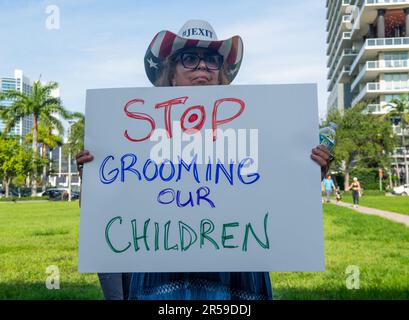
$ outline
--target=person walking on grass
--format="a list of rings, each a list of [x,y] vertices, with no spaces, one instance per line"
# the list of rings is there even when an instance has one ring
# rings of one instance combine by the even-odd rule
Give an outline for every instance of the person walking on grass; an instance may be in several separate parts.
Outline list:
[[[330,202],[330,198],[332,194],[333,191],[336,191],[335,185],[333,180],[332,179],[330,175],[329,174],[325,180],[324,178],[323,184],[323,188],[326,194],[326,202],[328,203]]]
[[[361,187],[360,182],[359,182],[357,177],[354,177],[353,180],[352,184],[350,185],[348,189],[351,190],[352,188],[353,206],[354,208],[358,208],[359,203],[359,199],[361,195]]]

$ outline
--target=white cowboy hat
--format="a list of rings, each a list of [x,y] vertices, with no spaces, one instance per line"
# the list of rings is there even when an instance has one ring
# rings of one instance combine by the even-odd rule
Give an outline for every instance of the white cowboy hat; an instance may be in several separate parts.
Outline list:
[[[218,40],[215,32],[211,25],[207,22],[202,20],[188,20],[177,34],[166,30],[158,32],[151,42],[146,52],[144,60],[146,73],[149,79],[154,85],[160,76],[163,69],[163,63],[165,59],[179,50],[193,47],[208,48],[214,50],[224,57],[225,75],[230,84],[239,71],[243,56],[243,42],[240,36],[234,36],[225,40]]]

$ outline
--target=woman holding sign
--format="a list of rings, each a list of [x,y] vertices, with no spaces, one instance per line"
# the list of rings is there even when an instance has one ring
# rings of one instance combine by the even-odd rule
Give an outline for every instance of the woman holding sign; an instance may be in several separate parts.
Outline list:
[[[145,56],[145,70],[150,81],[156,86],[188,86],[211,85],[227,85],[231,83],[239,71],[243,55],[243,45],[242,40],[238,35],[226,40],[219,41],[212,27],[207,22],[198,20],[189,20],[177,34],[167,31],[161,31],[154,38],[149,46]],[[129,298],[141,300],[171,300],[175,299],[208,300],[259,300],[272,299],[272,289],[268,272],[241,272],[199,273],[133,273],[129,291]],[[312,150],[311,158],[321,166],[322,179],[328,170],[330,159],[330,154],[325,147],[319,146]],[[93,159],[92,155],[85,150],[76,156],[79,171],[82,173],[82,166]]]

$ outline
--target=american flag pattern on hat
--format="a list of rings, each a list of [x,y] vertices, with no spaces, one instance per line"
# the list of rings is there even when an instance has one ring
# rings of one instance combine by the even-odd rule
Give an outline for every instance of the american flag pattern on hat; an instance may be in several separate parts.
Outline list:
[[[181,36],[169,31],[161,31],[152,40],[147,50],[145,57],[145,70],[150,81],[155,85],[156,81],[160,75],[163,67],[163,61],[168,57],[179,50],[187,48],[196,47],[213,49],[214,50],[224,57],[224,63],[227,67],[226,76],[230,83],[236,76],[240,67],[243,55],[243,43],[241,37],[235,36],[226,40],[209,40],[189,39]]]

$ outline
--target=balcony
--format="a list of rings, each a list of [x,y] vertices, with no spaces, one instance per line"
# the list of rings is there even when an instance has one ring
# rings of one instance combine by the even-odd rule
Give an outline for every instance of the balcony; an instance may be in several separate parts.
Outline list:
[[[389,5],[394,5],[405,4],[409,4],[409,1],[407,0],[367,0],[365,1],[366,5],[382,5],[380,6]]]
[[[399,164],[403,165],[404,163],[403,161],[405,156],[404,155],[404,154],[403,150],[398,150],[400,151],[394,151],[394,154],[393,152],[392,157],[402,162],[399,162]],[[409,160],[409,150],[407,153],[407,157]]]
[[[350,49],[352,45],[352,44],[350,40],[350,32],[343,32],[342,37],[338,43],[338,45],[334,53],[335,46],[333,49],[332,47],[332,49],[328,59],[327,66],[331,66],[330,69],[330,73],[332,68],[332,66],[336,65],[338,59],[342,58],[341,54],[342,55],[345,51],[343,50],[347,49],[352,50]],[[334,71],[336,70],[332,70],[332,72]]]
[[[381,60],[377,61],[367,61],[364,66],[359,73],[355,78],[351,86],[351,91],[362,81],[368,82],[369,80],[373,80],[377,78],[380,73],[389,72],[387,73],[396,72],[409,72],[409,60]]]
[[[379,104],[368,104],[367,108],[362,112],[365,114],[381,114],[382,112],[381,105]]]
[[[351,36],[351,32],[346,32],[341,28],[339,28],[338,32],[337,32],[335,37],[333,37],[333,38],[328,45],[326,54],[330,59],[334,59],[339,51],[340,48],[350,48],[352,47]]]
[[[363,111],[365,114],[369,114],[382,115],[387,113],[390,112],[391,108],[389,105],[385,104],[381,105],[382,104],[368,104],[366,109]]]
[[[350,78],[349,76],[350,70],[350,66],[348,65],[344,65],[342,68],[333,79],[329,84],[327,88],[327,91],[332,91],[333,86],[337,83],[343,83]]]
[[[343,49],[342,53],[337,59],[333,61],[331,65],[329,65],[329,61],[327,65],[329,69],[327,79],[330,80],[334,74],[338,71],[341,65],[345,65],[346,64],[351,65],[357,55],[357,53],[355,50],[347,48],[348,49]]]
[[[356,14],[356,18],[353,23],[351,30],[353,40],[359,40],[368,33],[369,29],[369,24],[373,23],[376,19],[378,14],[377,11],[379,9],[403,9],[409,6],[409,0],[365,0],[361,6],[358,13]]]
[[[401,130],[403,129],[399,126],[393,126],[393,131],[396,135],[400,136],[405,135],[403,136],[408,136],[409,134],[409,129],[407,129]]]
[[[350,25],[352,21],[352,16],[348,14],[340,16],[334,21],[330,23],[332,24],[331,25],[327,31],[327,37],[326,42],[329,46],[333,46],[334,44],[334,39],[336,39],[339,34],[340,33],[350,31]]]
[[[407,145],[406,148],[400,147],[395,148],[395,149],[393,152],[392,157],[396,160],[400,162],[402,165],[406,154],[407,159],[409,159],[409,148]],[[395,127],[392,128],[395,130]],[[406,134],[407,135],[409,132]]]
[[[367,39],[364,43],[351,67],[351,72],[354,72],[355,68],[362,62],[369,59],[373,59],[377,57],[378,53],[381,51],[390,51],[409,50],[409,37],[401,37],[399,38],[379,38]]]
[[[380,83],[380,82],[367,83],[364,87],[359,93],[352,101],[352,107],[358,103],[365,98],[369,98],[369,99],[377,97],[380,94],[401,94],[409,92],[409,82],[403,81],[398,82],[384,82]]]
[[[327,10],[327,14],[326,17],[328,21],[336,11],[337,12],[338,9],[340,9],[339,4],[339,0],[334,0],[331,10]],[[353,0],[342,0],[341,5],[341,14],[345,14],[346,10],[346,8],[350,5]],[[327,9],[329,6],[329,1],[327,1]]]

